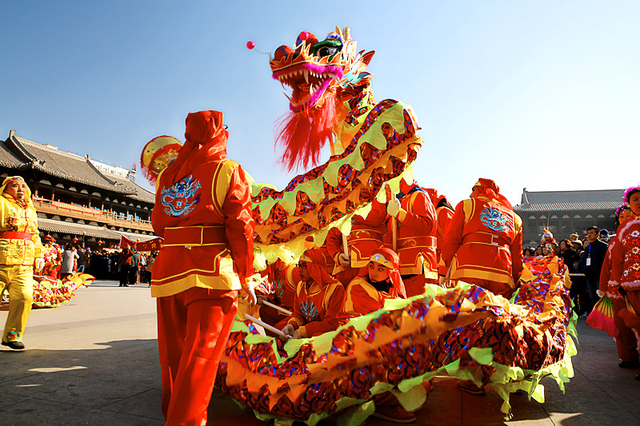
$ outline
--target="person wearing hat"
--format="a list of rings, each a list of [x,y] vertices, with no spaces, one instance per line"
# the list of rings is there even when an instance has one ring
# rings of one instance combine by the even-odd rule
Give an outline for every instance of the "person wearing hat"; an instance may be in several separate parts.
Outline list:
[[[36,210],[32,204],[31,193],[23,178],[19,176],[5,178],[0,189],[0,295],[7,288],[9,295],[9,311],[2,337],[2,345],[7,346],[12,349],[20,350],[25,348],[22,339],[28,318],[30,314],[33,300],[33,277],[34,271],[39,272],[44,268],[43,249],[39,235]]]
[[[625,308],[620,310],[619,314],[626,325],[634,330],[636,336],[640,335],[640,214],[640,186],[628,188],[624,194],[624,200],[634,215],[619,226],[617,233],[617,243],[611,248],[611,270],[608,284],[608,288],[621,287],[626,293],[626,297],[634,312]],[[635,375],[636,380],[640,380],[640,375]]]
[[[443,260],[448,269],[448,275],[451,280],[458,280],[478,286],[509,299],[516,288],[523,270],[522,252],[522,222],[506,198],[500,194],[498,187],[493,180],[480,178],[473,188],[469,199],[461,201],[456,207],[448,229],[442,253]],[[459,382],[459,389],[472,394],[485,395],[484,388],[476,386],[471,380]]]
[[[325,251],[318,249],[307,249],[298,263],[300,278],[294,299],[293,313],[282,330],[284,334],[295,339],[313,337],[338,328],[339,324],[339,316],[344,297],[344,286],[327,272],[325,268]]]
[[[446,235],[442,255],[452,280],[458,280],[477,285],[504,297],[510,298],[518,282],[523,269],[522,256],[522,222],[506,198],[500,194],[498,186],[492,180],[480,178],[474,186],[469,199],[462,201],[457,205]]]
[[[382,248],[373,251],[368,264],[360,270],[359,275],[350,282],[346,291],[341,314],[342,321],[352,318],[368,314],[384,307],[385,300],[389,299],[406,297],[405,287],[400,272],[400,258],[392,249]],[[410,423],[416,420],[415,414],[404,409],[395,396],[390,392],[385,392],[374,397],[375,409],[373,416],[386,420],[398,423]],[[430,381],[423,384],[427,392],[431,391]]]
[[[252,215],[249,178],[239,164],[226,158],[226,151],[228,134],[223,123],[223,113],[216,111],[202,111],[188,114],[186,120],[185,143],[179,150],[177,157],[164,170],[155,163],[143,165],[151,173],[157,170],[156,199],[151,218],[155,233],[165,239],[154,264],[151,285],[151,296],[157,298],[158,345],[162,379],[162,409],[167,425],[203,425],[207,423],[207,410],[214,386],[219,361],[225,348],[238,307],[238,291],[243,290],[249,294],[250,303],[256,303],[255,294],[247,280],[253,273],[253,245],[254,221]],[[143,156],[151,161],[156,155]]]
[[[399,271],[400,261],[398,256],[392,249],[382,248],[374,250],[366,267],[362,268],[358,276],[351,281],[346,289],[341,317],[351,318],[367,314],[382,308],[386,299],[405,298],[406,294],[404,284]]]

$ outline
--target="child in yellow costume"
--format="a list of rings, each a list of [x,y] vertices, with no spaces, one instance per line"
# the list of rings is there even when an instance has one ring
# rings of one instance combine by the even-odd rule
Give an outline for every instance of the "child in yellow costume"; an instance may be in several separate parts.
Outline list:
[[[24,349],[22,338],[31,309],[33,297],[33,280],[34,262],[37,272],[44,267],[43,250],[39,235],[37,221],[37,213],[32,203],[30,191],[22,177],[16,176],[5,178],[0,189],[0,294],[7,288],[10,300],[9,311],[2,337],[2,345],[15,349]]]

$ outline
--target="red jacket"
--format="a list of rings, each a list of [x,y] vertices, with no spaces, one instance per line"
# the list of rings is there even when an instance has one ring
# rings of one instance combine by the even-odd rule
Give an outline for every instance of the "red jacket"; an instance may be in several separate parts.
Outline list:
[[[226,130],[222,130],[222,114],[214,111],[191,113],[187,119],[186,144],[181,148],[178,158],[159,175],[157,183],[156,200],[152,215],[152,223],[156,234],[164,238],[164,244],[156,260],[152,273],[151,294],[155,297],[170,296],[194,287],[222,290],[239,290],[253,272],[253,238],[254,222],[251,209],[250,185],[244,171],[238,163],[226,159]]]
[[[400,258],[400,274],[405,275],[418,275],[423,274],[429,281],[438,283],[438,264],[436,251],[437,243],[437,222],[435,209],[428,195],[421,190],[416,190],[404,196],[400,200],[401,208],[406,212],[406,216],[401,212],[397,218],[388,217],[387,222],[387,231],[385,235],[385,246],[394,249]],[[393,246],[394,223],[396,230],[396,247]]]
[[[477,197],[461,201],[457,206],[449,225],[442,251],[442,258],[447,268],[451,267],[450,279],[458,279],[473,278],[510,284],[512,288],[519,278],[523,268],[522,263],[522,223],[520,218],[510,207],[484,197]]]
[[[309,284],[301,281],[298,285],[294,305],[294,312],[286,324],[295,324],[299,326],[297,330],[302,337],[313,337],[327,332],[336,330],[339,325],[339,316],[344,297],[344,287],[338,282],[333,282],[322,285],[315,282]]]

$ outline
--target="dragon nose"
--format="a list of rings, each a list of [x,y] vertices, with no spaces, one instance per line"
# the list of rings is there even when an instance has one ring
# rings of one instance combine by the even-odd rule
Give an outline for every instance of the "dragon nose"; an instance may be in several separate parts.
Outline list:
[[[286,45],[282,45],[275,50],[274,55],[274,60],[280,60],[284,58],[290,54],[293,53],[293,49],[290,47]]]

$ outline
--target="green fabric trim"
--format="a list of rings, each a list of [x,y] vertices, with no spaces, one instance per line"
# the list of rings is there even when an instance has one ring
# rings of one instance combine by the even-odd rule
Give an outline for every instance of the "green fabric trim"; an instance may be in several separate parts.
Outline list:
[[[426,402],[427,396],[426,390],[421,383],[404,392],[397,389],[392,389],[391,392],[398,400],[404,409],[408,411],[414,411],[419,409]]]
[[[375,405],[373,401],[369,401],[348,411],[338,416],[337,421],[337,426],[358,426],[362,424],[366,419],[374,413],[375,409]]]
[[[492,348],[474,348],[469,349],[469,355],[481,365],[489,365],[493,360],[493,352]]]
[[[263,188],[269,188],[278,191],[277,187],[275,185],[266,183],[259,183],[261,184],[252,183],[251,186],[251,197],[256,197],[260,192]],[[247,173],[246,170],[245,173]]]

